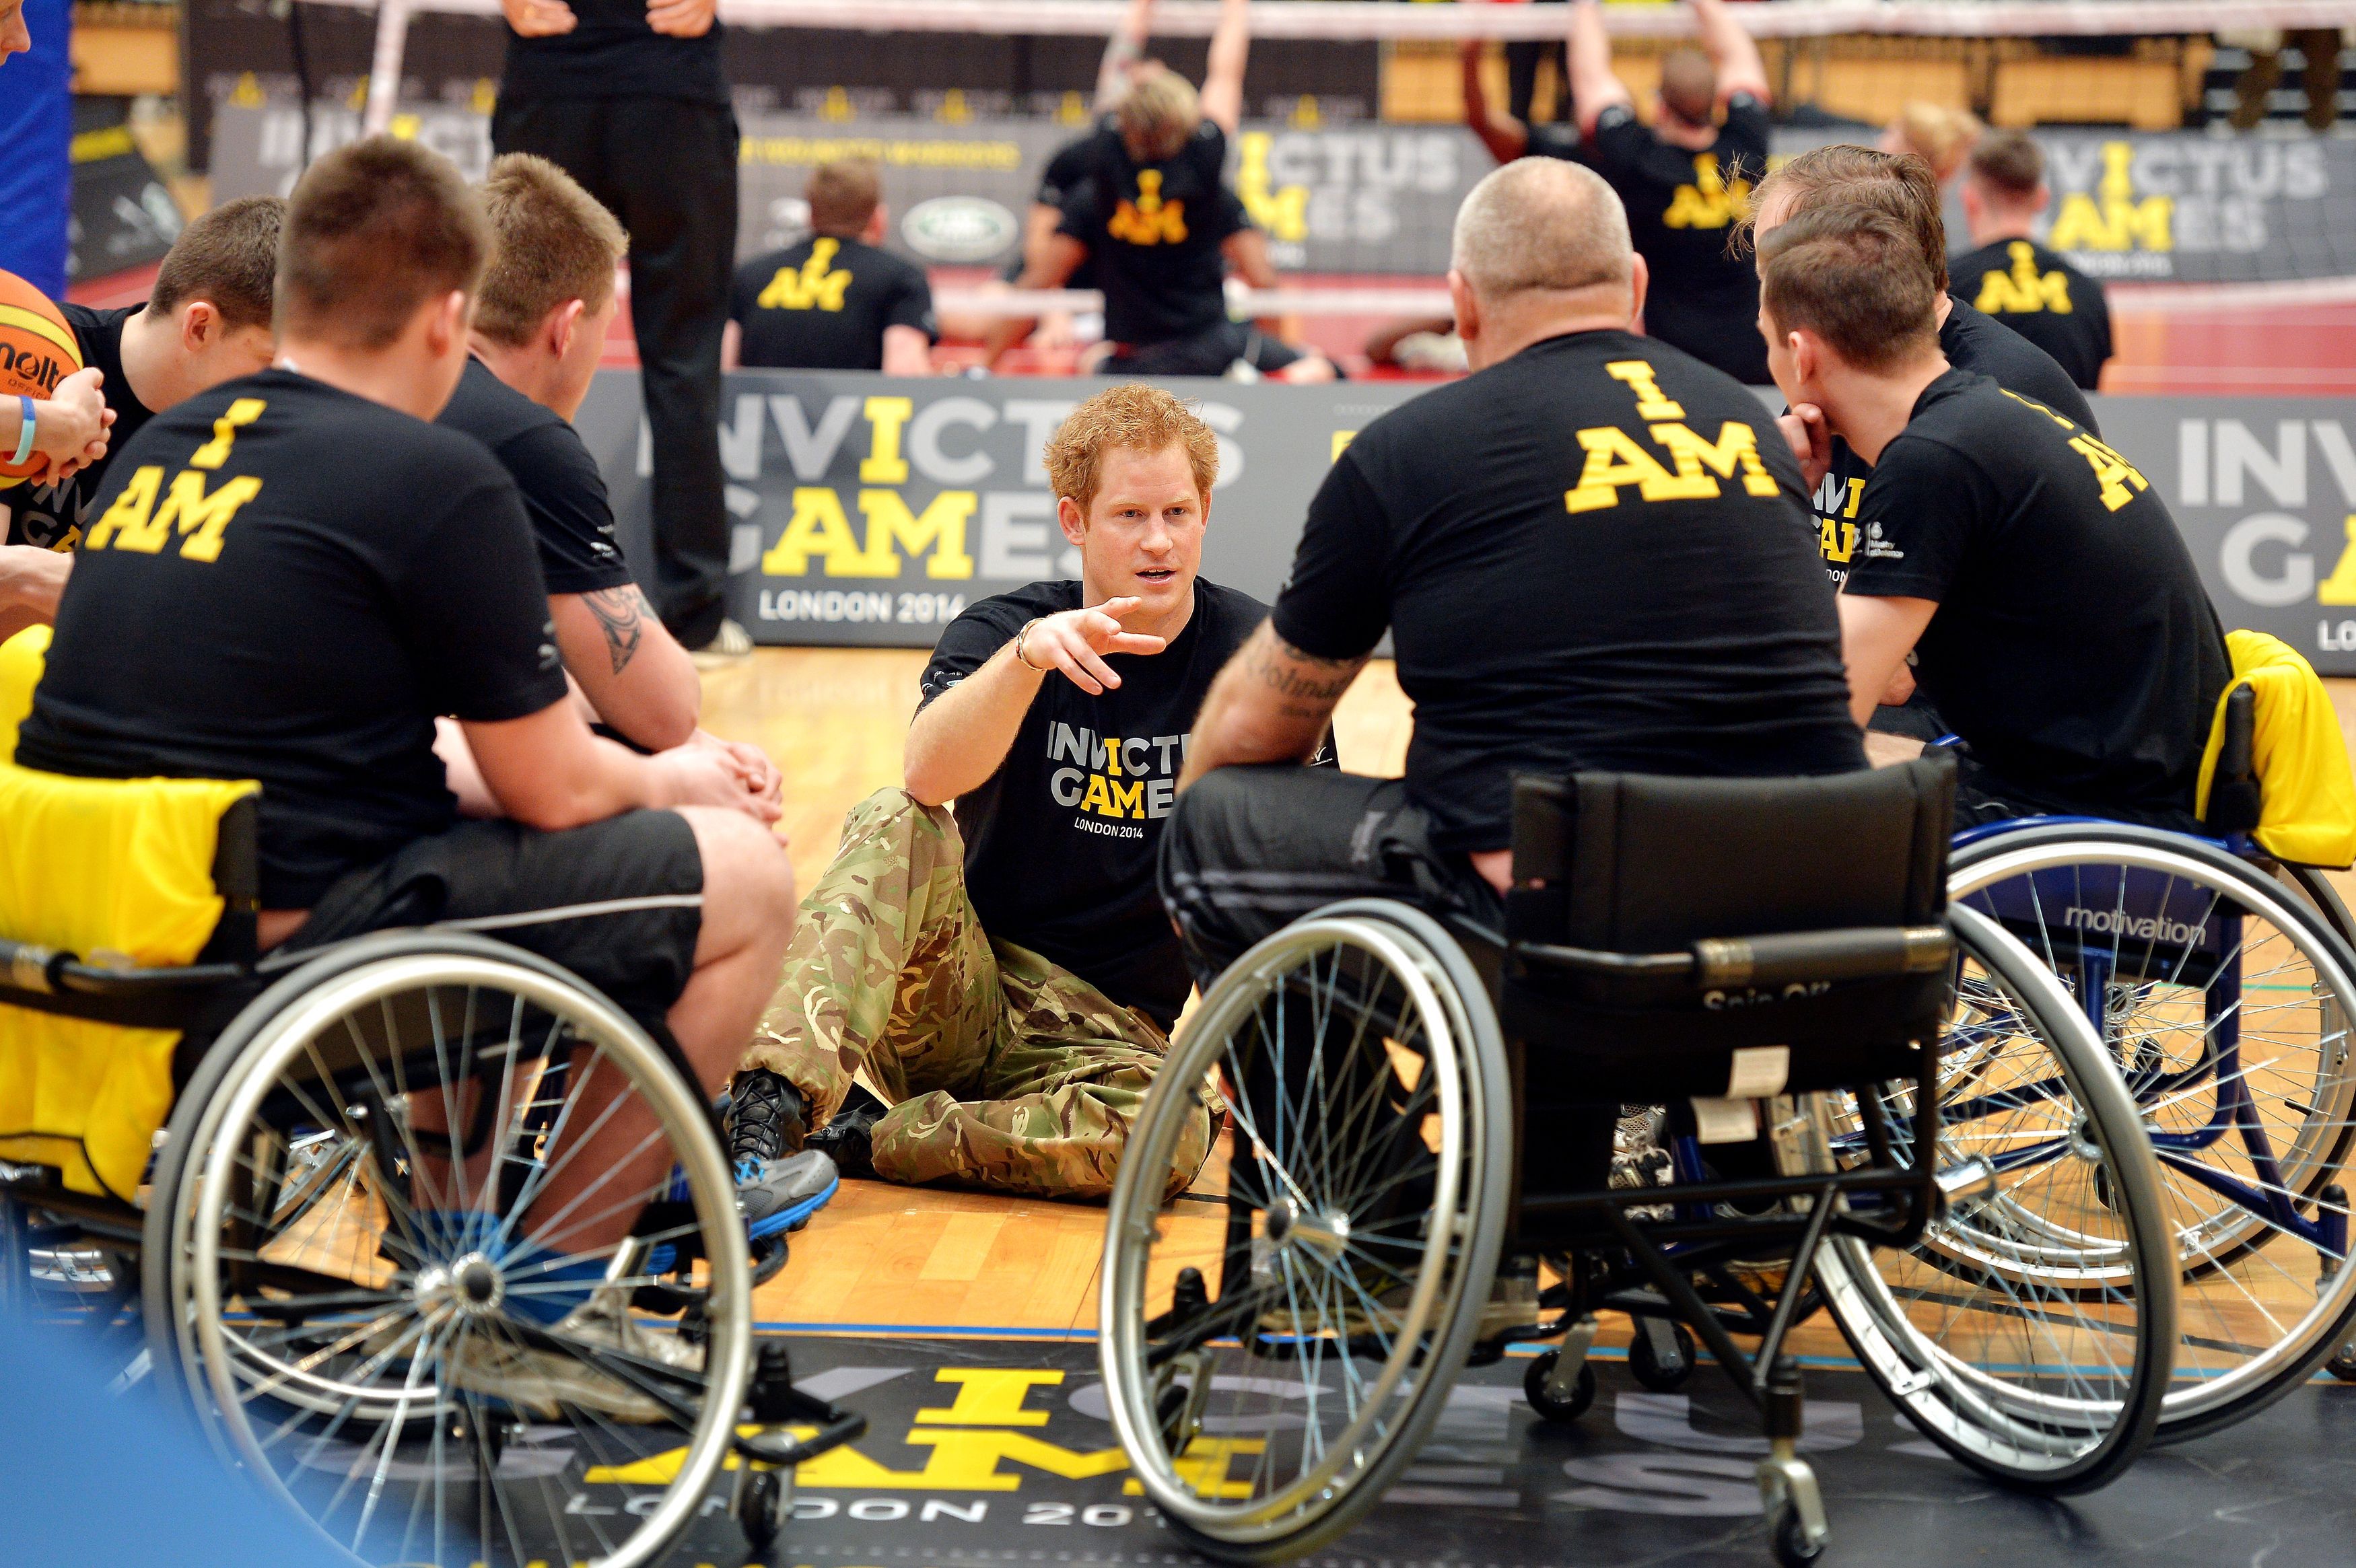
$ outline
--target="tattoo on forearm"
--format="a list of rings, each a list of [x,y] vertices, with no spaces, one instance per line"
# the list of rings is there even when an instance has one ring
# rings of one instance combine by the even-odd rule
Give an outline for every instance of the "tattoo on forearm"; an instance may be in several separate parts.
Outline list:
[[[1279,639],[1273,639],[1273,649],[1263,647],[1250,668],[1254,677],[1281,699],[1279,711],[1287,718],[1323,720],[1349,688],[1364,660],[1329,659],[1309,654]]]
[[[620,676],[633,658],[644,637],[644,619],[651,607],[635,584],[584,594],[584,602],[598,622],[605,638],[613,673]]]

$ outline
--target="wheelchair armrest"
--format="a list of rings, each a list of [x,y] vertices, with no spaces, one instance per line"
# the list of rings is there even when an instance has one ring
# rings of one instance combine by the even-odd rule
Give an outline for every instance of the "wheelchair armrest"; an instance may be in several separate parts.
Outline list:
[[[1513,944],[1512,956],[1530,967],[1601,976],[1662,978],[1686,976],[1697,987],[1713,989],[1934,973],[1946,967],[1955,952],[1953,934],[1944,924],[1903,927],[1872,927],[1700,940],[1685,953],[1628,954],[1531,943]]]
[[[2222,836],[2254,831],[2262,818],[2262,790],[2254,767],[2254,728],[2255,689],[2245,682],[2232,688],[2226,696],[2219,725],[2219,752],[2213,769],[2204,824],[2211,833]]]

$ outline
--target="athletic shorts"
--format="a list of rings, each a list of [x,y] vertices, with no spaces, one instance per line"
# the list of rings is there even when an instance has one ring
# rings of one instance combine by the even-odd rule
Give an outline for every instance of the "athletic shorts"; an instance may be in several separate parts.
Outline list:
[[[676,812],[640,810],[575,828],[546,833],[507,821],[467,821],[445,833],[413,842],[377,867],[350,873],[333,884],[287,944],[288,950],[318,946],[383,929],[432,925],[477,932],[548,958],[597,989],[641,1023],[659,1026],[691,978],[700,928],[704,873],[692,829]]]
[[[1103,364],[1102,374],[1158,377],[1194,376],[1221,377],[1237,361],[1247,362],[1263,374],[1272,373],[1303,357],[1301,354],[1245,323],[1224,321],[1192,336],[1141,346],[1119,346]]]

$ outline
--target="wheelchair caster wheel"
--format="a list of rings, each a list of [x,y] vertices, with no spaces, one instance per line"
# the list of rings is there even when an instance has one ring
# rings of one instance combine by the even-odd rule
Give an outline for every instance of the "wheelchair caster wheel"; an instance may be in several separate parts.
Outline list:
[[[1635,1380],[1648,1391],[1665,1393],[1675,1392],[1687,1383],[1695,1365],[1696,1345],[1689,1332],[1681,1325],[1656,1319],[1639,1319],[1629,1348],[1629,1367]],[[1671,1349],[1674,1359],[1662,1353]]]
[[[749,1466],[743,1471],[732,1510],[752,1551],[763,1553],[777,1537],[791,1506],[791,1490],[782,1472],[772,1469],[755,1469]]]
[[[1804,1568],[1819,1561],[1825,1552],[1825,1542],[1812,1539],[1795,1507],[1786,1500],[1770,1520],[1772,1549],[1777,1563],[1784,1568]]]
[[[1543,1418],[1557,1424],[1568,1424],[1578,1420],[1593,1403],[1597,1391],[1597,1378],[1591,1364],[1581,1363],[1574,1387],[1567,1398],[1558,1398],[1548,1391],[1549,1379],[1559,1361],[1560,1351],[1549,1350],[1534,1359],[1525,1377],[1525,1393],[1532,1408]]]
[[[2344,1346],[2325,1363],[2325,1370],[2334,1378],[2344,1382],[2356,1382],[2356,1340]]]

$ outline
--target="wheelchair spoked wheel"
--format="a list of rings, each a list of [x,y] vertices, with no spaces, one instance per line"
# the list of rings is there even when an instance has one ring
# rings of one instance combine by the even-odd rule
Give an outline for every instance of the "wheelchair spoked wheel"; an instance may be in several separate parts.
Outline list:
[[[2351,1013],[2356,1013],[2356,955],[2330,921],[2346,915],[2326,882],[2301,869],[2254,864],[2205,841],[2135,827],[2069,823],[1999,834],[1957,851],[1951,869],[1950,898],[1995,915],[2061,977],[2090,1020],[2099,1017],[2104,1045],[2140,1105],[2158,1157],[2164,1215],[2173,1231],[2183,1282],[2174,1379],[2162,1415],[2161,1439],[2195,1436],[2244,1419],[2284,1395],[2347,1341],[2356,1317],[2356,1271],[2349,1271],[2347,1163],[2356,1135],[2356,1063],[2351,1063]]]
[[[2174,1252],[2138,1112],[2083,1018],[2051,972],[2016,939],[1968,906],[1950,906],[1963,955],[1954,1014],[1942,1041],[1941,1131],[1933,1157],[1949,1197],[1945,1212],[1911,1250],[1874,1249],[1857,1238],[1834,1236],[1816,1258],[1816,1278],[1833,1315],[1869,1373],[1917,1427],[1962,1462],[2015,1486],[2057,1493],[2094,1489],[2119,1475],[2147,1446],[2158,1422],[2176,1334]],[[1823,1095],[1807,1162],[1819,1168],[1854,1162],[1864,1154],[1854,1098]],[[1883,1091],[1888,1121],[1901,1128],[1912,1123],[1912,1085]],[[1921,1157],[1902,1138],[1901,1155]]]
[[[1366,900],[1331,907],[1266,939],[1242,956],[1209,991],[1156,1078],[1124,1157],[1111,1200],[1102,1290],[1100,1358],[1112,1420],[1141,1487],[1190,1546],[1226,1561],[1259,1564],[1291,1559],[1347,1531],[1416,1454],[1477,1335],[1502,1237],[1510,1173],[1504,1051],[1485,987],[1461,948],[1434,921],[1404,906]],[[1214,1072],[1223,1079],[1232,1126],[1226,1213],[1202,1218],[1162,1207],[1160,1185],[1204,1081]]]
[[[364,939],[329,951],[277,983],[232,1023],[179,1098],[157,1166],[146,1225],[145,1317],[159,1382],[187,1404],[215,1445],[358,1562],[519,1567],[535,1560],[629,1567],[654,1560],[692,1520],[726,1457],[746,1399],[751,1360],[749,1264],[727,1162],[702,1098],[671,1056],[596,991],[534,955],[465,933],[423,932]],[[630,1311],[659,1288],[689,1304],[673,1323]]]

